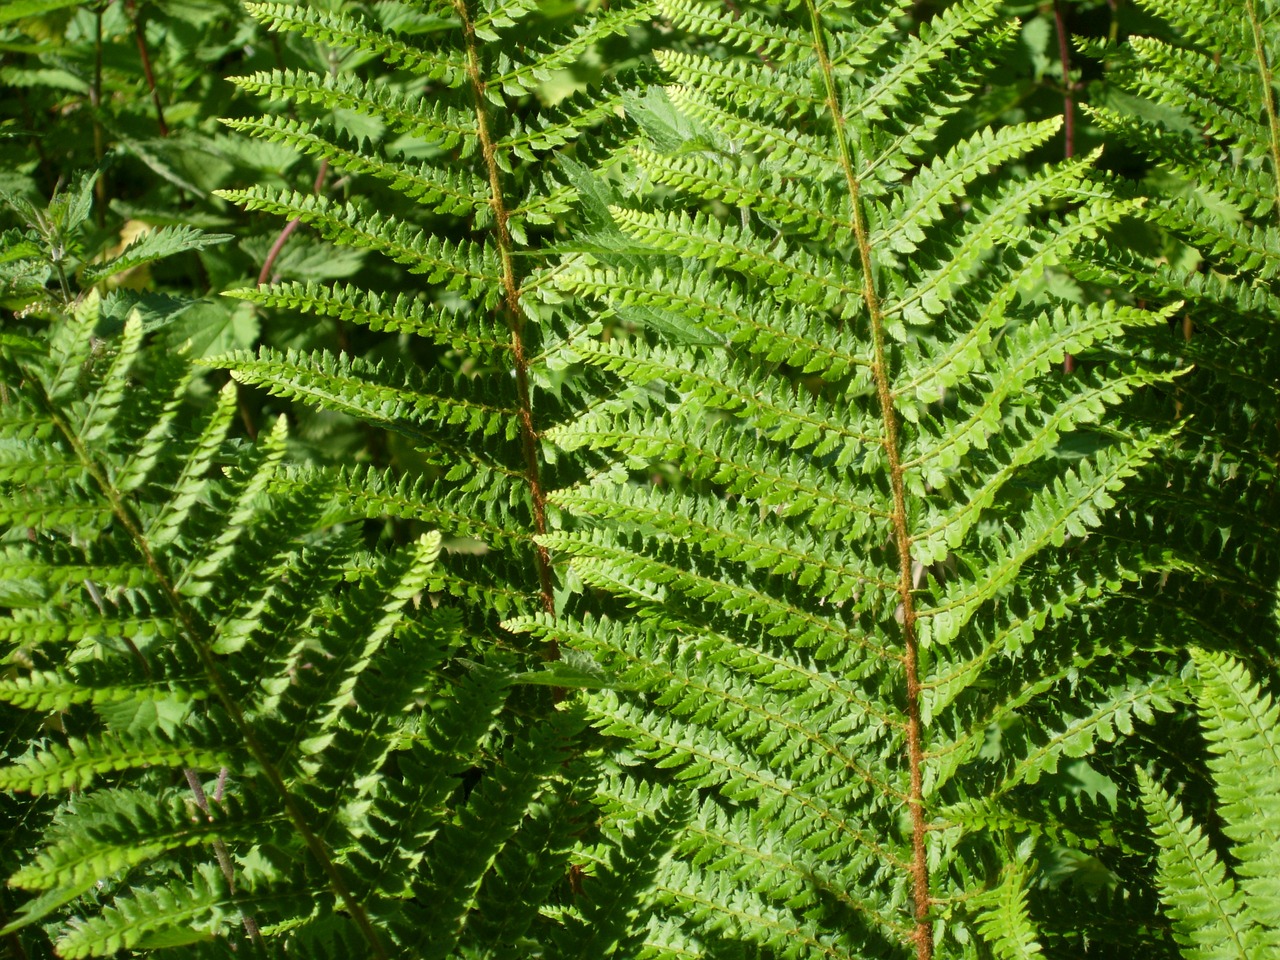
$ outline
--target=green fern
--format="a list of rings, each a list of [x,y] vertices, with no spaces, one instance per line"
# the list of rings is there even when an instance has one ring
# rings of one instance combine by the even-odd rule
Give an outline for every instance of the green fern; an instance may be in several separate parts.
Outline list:
[[[614,465],[550,498],[557,507],[594,523],[539,537],[587,588],[618,597],[608,614],[521,617],[508,624],[589,654],[622,683],[588,698],[599,728],[625,744],[613,808],[622,816],[649,817],[668,787],[690,795],[695,815],[659,874],[649,950],[702,956],[977,956],[983,938],[1001,955],[1026,955],[1034,942],[1019,879],[1003,867],[1008,841],[1068,832],[1038,793],[1056,772],[1183,697],[1154,661],[1135,666],[1125,634],[1080,632],[1079,618],[1162,562],[1098,533],[1124,488],[1169,436],[1109,414],[1139,386],[1169,378],[1101,352],[1126,331],[1162,326],[1173,312],[1064,302],[1039,283],[1044,272],[1136,208],[1091,178],[1087,159],[1020,176],[1007,168],[1053,136],[1055,121],[954,138],[944,124],[1009,38],[993,2],[957,3],[909,37],[896,28],[897,6],[802,3],[780,10],[668,0],[661,9],[691,46],[658,57],[672,85],[628,104],[649,138],[616,161],[617,179],[596,181],[583,210],[597,228],[553,280],[638,328],[633,336],[575,342],[573,355],[629,384],[613,399],[548,434],[566,450],[614,450]],[[1075,377],[1056,372],[1066,353],[1100,358]],[[671,487],[650,479],[663,462],[679,470]],[[714,40],[732,60],[696,52]]]
[[[1082,270],[1151,302],[1183,301],[1172,329],[1153,331],[1144,345],[1168,364],[1194,368],[1171,389],[1151,393],[1144,417],[1185,423],[1179,441],[1162,454],[1152,482],[1135,489],[1134,507],[1144,515],[1132,535],[1142,538],[1148,529],[1177,531],[1170,541],[1188,572],[1165,583],[1163,596],[1197,632],[1197,642],[1254,657],[1257,636],[1270,636],[1270,601],[1280,568],[1275,535],[1280,526],[1274,455],[1280,435],[1276,318],[1280,316],[1280,145],[1274,65],[1280,54],[1279,9],[1267,0],[1178,5],[1156,1],[1141,4],[1173,26],[1174,38],[1132,37],[1121,48],[1096,48],[1110,60],[1109,81],[1126,94],[1127,110],[1095,107],[1090,112],[1106,132],[1148,158],[1152,169],[1142,189],[1151,195],[1142,212],[1141,245],[1111,243],[1085,248]]]
[[[240,89],[288,106],[288,112],[226,121],[237,132],[292,148],[343,174],[347,197],[250,187],[220,194],[246,208],[286,219],[334,244],[358,248],[406,269],[414,294],[375,290],[370,285],[266,284],[230,292],[269,311],[281,309],[381,333],[385,361],[270,348],[230,354],[208,361],[270,394],[356,419],[393,435],[381,464],[292,470],[276,480],[282,491],[325,478],[351,518],[395,518],[441,531],[448,554],[429,584],[443,607],[463,610],[471,649],[481,656],[507,651],[520,691],[496,722],[503,745],[476,767],[471,803],[437,839],[427,892],[414,890],[419,928],[442,933],[428,944],[396,940],[410,954],[446,957],[456,948],[479,955],[604,949],[633,936],[640,912],[627,885],[606,880],[611,844],[633,845],[630,831],[597,837],[582,762],[569,763],[566,736],[580,710],[566,699],[566,687],[600,685],[598,673],[559,659],[555,644],[530,644],[499,626],[505,618],[555,612],[564,599],[547,549],[535,539],[563,524],[547,493],[583,476],[579,458],[551,457],[542,433],[580,408],[603,379],[597,371],[568,369],[567,344],[599,328],[551,287],[555,259],[546,251],[573,205],[576,187],[549,162],[566,150],[588,159],[599,153],[586,135],[619,129],[622,88],[614,78],[543,108],[534,96],[548,80],[600,44],[651,17],[648,3],[613,3],[592,15],[550,16],[523,0],[410,7],[396,30],[355,14],[287,4],[249,3],[250,14],[272,30],[336,47],[335,62],[379,64],[377,80],[346,67],[322,74],[285,68],[237,79]],[[606,889],[623,915],[608,919],[575,894],[570,872],[594,874],[584,886]],[[347,133],[346,115],[392,136],[363,142]],[[578,835],[592,850],[573,853]]]
[[[525,744],[507,745],[498,718],[518,676],[500,654],[457,661],[463,638],[460,612],[428,602],[440,536],[428,535],[388,558],[367,554],[353,528],[333,525],[333,489],[318,481],[285,482],[283,419],[250,450],[227,438],[236,407],[234,387],[221,389],[206,412],[192,414],[193,368],[183,356],[151,350],[135,313],[115,336],[103,327],[102,302],[93,289],[71,302],[39,291],[22,329],[5,333],[0,349],[0,478],[6,507],[0,569],[1,626],[7,666],[0,680],[0,708],[12,722],[0,778],[11,823],[27,821],[25,834],[5,837],[15,902],[6,903],[4,934],[24,937],[29,955],[46,955],[36,930],[43,926],[60,957],[83,957],[200,944],[218,954],[245,948],[267,955],[449,955],[463,938],[486,876],[560,876],[567,849],[531,865],[511,856],[508,842],[528,818],[552,823],[555,843],[585,773],[566,749],[580,722],[571,708],[548,715]],[[537,905],[516,900],[490,911],[526,928],[537,919]],[[469,791],[463,777],[483,763],[495,772]],[[29,251],[42,251],[56,275],[60,247],[32,242]],[[88,213],[87,200],[58,223],[72,231]]]
[[[1152,302],[1184,302],[1169,329],[1149,331],[1142,346],[1166,365],[1192,368],[1174,387],[1151,391],[1137,409],[1148,421],[1181,421],[1179,439],[1159,453],[1157,470],[1130,489],[1128,539],[1169,543],[1171,571],[1140,598],[1173,635],[1208,652],[1196,653],[1202,718],[1209,703],[1224,704],[1226,672],[1248,669],[1261,678],[1273,675],[1276,649],[1270,610],[1280,566],[1275,534],[1280,525],[1274,454],[1280,413],[1276,343],[1280,161],[1274,69],[1280,46],[1276,4],[1248,0],[1239,4],[1144,3],[1162,37],[1131,37],[1124,45],[1093,48],[1108,60],[1108,80],[1118,94],[1090,112],[1107,134],[1136,152],[1151,165],[1139,189],[1150,196],[1138,222],[1117,238],[1082,250],[1081,273]],[[1206,808],[1201,790],[1186,790],[1191,813],[1144,774],[1140,795],[1160,844],[1160,885],[1178,941],[1190,956],[1262,956],[1274,952],[1274,917],[1256,881],[1242,894],[1243,879],[1218,859],[1226,847],[1193,823]],[[1178,780],[1197,785],[1209,777],[1184,750],[1177,726],[1152,740],[1170,739],[1155,761]],[[1219,791],[1234,781],[1219,760],[1209,764]],[[1149,771],[1152,762],[1149,748],[1132,759]],[[1206,725],[1213,752],[1224,745]],[[1262,790],[1263,773],[1249,781]]]
[[[1280,743],[1276,734],[1280,711],[1270,694],[1261,691],[1245,666],[1230,656],[1193,650],[1196,702],[1211,757],[1209,761],[1223,833],[1232,842],[1230,871],[1211,845],[1210,839],[1169,793],[1145,771],[1138,770],[1143,802],[1159,849],[1159,887],[1168,912],[1174,923],[1174,934],[1187,958],[1260,958],[1273,955],[1280,946],[1280,814]]]
[[[1096,157],[1039,167],[1056,120],[969,131],[967,106],[1017,33],[992,0],[961,0],[910,32],[907,3],[615,3],[574,15],[524,0],[445,4],[248,5],[265,28],[330,49],[328,73],[282,64],[236,82],[272,106],[229,127],[343,174],[307,193],[252,184],[221,195],[294,231],[368,254],[360,283],[267,282],[232,293],[266,317],[281,311],[338,331],[342,353],[288,341],[207,360],[241,382],[370,427],[367,460],[335,467],[288,463],[283,419],[252,448],[229,438],[236,400],[230,387],[211,395],[181,356],[152,349],[135,297],[100,292],[115,273],[219,239],[167,227],[106,259],[75,245],[91,204],[87,179],[4,238],[0,282],[26,315],[0,333],[0,606],[3,815],[28,829],[5,839],[2,933],[34,956],[161,952],[208,956],[1030,957],[1113,938],[1116,952],[1172,947],[1144,883],[1152,845],[1126,806],[1139,791],[1153,820],[1173,936],[1210,952],[1237,941],[1249,956],[1274,949],[1274,838],[1242,833],[1271,816],[1229,764],[1264,777],[1260,750],[1211,760],[1238,866],[1220,863],[1186,814],[1144,774],[1134,790],[1121,773],[1160,754],[1174,708],[1196,694],[1214,750],[1274,726],[1273,708],[1225,656],[1197,653],[1198,681],[1177,675],[1184,639],[1241,646],[1274,584],[1273,345],[1256,320],[1274,315],[1275,197],[1271,14],[1251,0],[1244,19],[1154,7],[1224,53],[1220,69],[1191,48],[1133,42],[1112,75],[1183,119],[1168,130],[1099,111],[1101,125],[1155,151],[1194,187],[1144,201],[1092,171]],[[549,83],[593,49],[660,17],[662,85],[613,77],[547,105]],[[1183,261],[1192,247],[1214,270],[1189,279],[1116,246],[1138,222]],[[1190,339],[1191,375],[1164,335],[1184,312],[1226,334]],[[1104,875],[1096,898],[1058,884],[1051,867],[1074,858]],[[1129,297],[1063,282],[1061,263]],[[410,541],[388,555],[367,551],[363,534]]]
[[[551,529],[545,493],[556,484],[556,466],[543,456],[539,433],[574,403],[572,386],[561,386],[554,364],[577,321],[541,294],[539,235],[568,210],[573,191],[541,168],[548,151],[574,141],[616,110],[620,94],[612,86],[549,111],[530,107],[529,92],[584,50],[648,16],[647,6],[627,4],[567,25],[541,20],[530,3],[446,7],[421,15],[422,30],[395,34],[357,17],[281,4],[249,4],[250,13],[273,30],[293,32],[378,59],[401,72],[393,81],[371,82],[346,71],[329,76],[282,70],[239,79],[241,88],[268,98],[361,114],[400,134],[401,156],[348,140],[331,113],[305,122],[278,115],[227,122],[240,132],[297,148],[354,177],[385,181],[395,196],[412,203],[394,215],[316,195],[252,189],[224,193],[248,208],[296,219],[332,242],[371,250],[405,266],[430,286],[430,297],[389,296],[354,286],[284,284],[234,291],[232,295],[258,303],[418,337],[435,348],[437,360],[425,375],[403,367],[269,350],[220,358],[236,379],[398,432],[411,441],[421,478],[348,473],[343,477],[358,510],[423,519],[449,536],[482,539],[491,551],[479,584],[469,584],[459,565],[443,586],[454,594],[505,594],[516,611],[553,610],[555,584],[547,553],[531,537]],[[517,59],[512,38],[530,41]]]

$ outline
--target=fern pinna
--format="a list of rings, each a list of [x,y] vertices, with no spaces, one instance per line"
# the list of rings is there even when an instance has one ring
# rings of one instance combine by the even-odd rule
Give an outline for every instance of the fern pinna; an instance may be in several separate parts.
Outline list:
[[[615,463],[549,499],[561,509],[596,523],[539,537],[588,589],[618,597],[610,615],[528,616],[509,624],[593,656],[617,684],[588,699],[597,726],[623,742],[600,802],[620,822],[690,796],[690,820],[654,882],[659,912],[647,940],[654,955],[829,957],[1018,955],[1030,936],[1027,880],[1042,836],[1077,845],[1093,841],[1037,797],[1065,761],[1075,762],[1178,695],[1179,682],[1126,667],[1127,642],[1080,623],[1158,559],[1091,533],[1164,437],[1120,422],[1107,411],[1157,374],[1097,353],[1126,329],[1163,325],[1170,313],[1057,299],[1042,281],[1053,264],[1135,207],[1091,180],[1088,159],[1021,175],[1010,166],[1055,136],[1053,120],[958,136],[945,125],[1016,30],[989,0],[956,3],[908,37],[898,29],[901,5],[803,1],[777,7],[662,0],[679,39],[657,58],[672,86],[628,99],[628,110],[646,133],[582,199],[594,232],[554,277],[557,288],[635,325],[635,334],[572,344],[580,360],[616,374],[629,387],[549,435],[566,449],[612,449]],[[1072,377],[1059,372],[1065,353],[1097,358]]]
[[[1143,804],[1159,848],[1159,886],[1184,956],[1214,960],[1246,960],[1273,955],[1280,947],[1280,742],[1277,732],[1280,710],[1272,695],[1259,687],[1245,666],[1231,656],[1193,648],[1194,693],[1202,728],[1211,755],[1209,763],[1222,831],[1231,842],[1232,869],[1228,871],[1202,828],[1186,815],[1179,801],[1142,769],[1138,770]]]

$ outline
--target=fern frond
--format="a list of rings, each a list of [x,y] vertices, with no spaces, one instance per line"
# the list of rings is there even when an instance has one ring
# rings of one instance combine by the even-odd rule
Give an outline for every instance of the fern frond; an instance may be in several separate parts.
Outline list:
[[[234,901],[221,876],[214,867],[195,871],[189,881],[153,890],[133,889],[129,895],[119,897],[101,914],[73,925],[56,943],[58,955],[73,960],[97,956],[108,956],[125,949],[175,946],[210,939],[236,911]]]
[[[424,275],[429,282],[444,282],[448,288],[472,296],[496,299],[499,286],[499,265],[493,252],[477,244],[466,242],[452,242],[429,236],[393,216],[361,211],[351,204],[339,205],[322,197],[291,192],[281,193],[254,188],[246,191],[223,191],[220,195],[251,210],[259,210],[299,220],[312,226],[326,239],[332,242],[378,251],[393,260],[407,265],[411,272]]]
[[[277,70],[231,80],[241,89],[265,98],[320,106],[330,110],[340,108],[376,115],[392,128],[448,150],[476,135],[475,118],[443,97],[428,103],[418,96],[401,93],[387,86],[368,82],[349,74],[329,75],[322,79],[299,71]]]
[[[1250,667],[1270,670],[1274,663],[1270,609],[1280,565],[1273,533],[1280,519],[1274,494],[1274,471],[1263,453],[1275,447],[1280,396],[1274,388],[1277,370],[1274,334],[1280,266],[1280,143],[1274,70],[1280,35],[1274,3],[1249,0],[1241,4],[1209,3],[1192,8],[1161,0],[1141,4],[1172,27],[1162,38],[1130,37],[1122,46],[1099,49],[1111,61],[1110,79],[1119,90],[1109,109],[1091,110],[1101,125],[1150,160],[1153,176],[1127,190],[1151,195],[1138,215],[1150,239],[1128,251],[1115,242],[1085,245],[1082,273],[1096,282],[1122,284],[1138,299],[1179,303],[1168,332],[1154,329],[1142,338],[1142,349],[1168,366],[1190,371],[1138,408],[1147,420],[1179,419],[1185,424],[1176,441],[1159,456],[1159,477],[1134,489],[1135,530],[1167,531],[1162,537],[1192,564],[1161,579],[1160,594],[1188,621],[1189,643],[1246,657]],[[1227,672],[1217,653],[1196,655],[1198,667]]]
[[[153,737],[131,738],[104,738],[87,741],[71,738],[64,744],[55,743],[29,756],[20,757],[11,765],[0,769],[0,789],[38,793],[86,789],[100,774],[143,767],[196,768],[217,768],[228,757],[220,751],[188,743],[176,743],[158,734]]]
[[[234,800],[210,808],[208,814],[198,810],[193,799],[170,791],[154,794],[134,789],[92,793],[72,806],[45,838],[47,842],[33,860],[9,878],[10,885],[30,890],[47,890],[79,886],[155,860],[166,852],[207,844],[213,839],[248,840],[259,834],[262,812],[255,817]]]
[[[987,942],[992,945],[995,956],[1002,960],[1024,960],[1041,955],[1042,951],[1035,928],[1028,915],[1026,886],[1027,876],[1025,869],[1016,867],[1009,870],[1001,884],[974,903],[984,908],[978,926]]]
[[[1248,957],[1254,954],[1256,941],[1243,914],[1245,902],[1200,828],[1187,817],[1181,805],[1140,768],[1137,773],[1142,792],[1143,805],[1151,822],[1161,852],[1159,873],[1163,898],[1174,916],[1177,938],[1189,948],[1191,957]]]
[[[457,395],[467,389],[466,381],[455,381],[447,391],[410,378],[405,371],[352,358],[335,358],[325,352],[306,355],[262,348],[256,356],[246,352],[213,359],[210,363],[234,368],[237,380],[266,387],[273,394],[299,399],[412,435],[427,436],[455,427],[482,436],[496,435],[512,439],[518,426],[513,397],[471,398]]]
[[[579,191],[579,180],[553,168],[554,154],[571,145],[582,161],[606,152],[621,122],[624,87],[611,75],[546,107],[532,95],[595,50],[652,17],[649,3],[613,3],[590,15],[550,12],[527,0],[479,0],[413,13],[414,29],[398,33],[369,19],[262,3],[251,10],[262,23],[403,69],[394,80],[282,70],[239,79],[239,88],[298,107],[298,119],[256,118],[230,124],[247,136],[285,145],[343,170],[355,202],[258,188],[223,192],[233,203],[289,220],[335,244],[361,249],[418,275],[380,295],[357,285],[278,284],[232,294],[268,311],[284,309],[416,340],[397,363],[267,348],[215,358],[235,379],[398,435],[377,467],[279,470],[269,482],[278,497],[324,485],[328,520],[398,517],[428,524],[454,539],[439,567],[413,569],[413,589],[383,610],[374,599],[388,590],[391,567],[320,620],[326,631],[286,644],[247,627],[229,632],[229,642],[268,654],[266,689],[248,692],[271,730],[272,761],[296,776],[298,802],[319,843],[338,849],[352,897],[372,897],[387,956],[509,955],[581,950],[593,933],[563,921],[574,913],[564,892],[574,835],[590,828],[589,769],[568,747],[582,723],[562,692],[544,689],[571,672],[538,669],[556,648],[503,630],[501,621],[553,610],[564,601],[550,552],[535,538],[569,524],[549,493],[583,479],[592,455],[563,456],[544,439],[552,425],[570,422],[618,381],[611,372],[579,363],[573,351],[599,324],[546,282],[558,270],[552,247]],[[411,634],[378,628],[399,621],[409,592],[452,625],[417,661],[405,654]],[[348,942],[340,924],[307,921],[289,942],[305,951]],[[355,111],[377,135],[357,142],[327,118],[311,123],[309,109]],[[631,917],[609,929],[633,943],[643,923]],[[444,658],[456,641],[466,646],[467,670]],[[314,675],[299,673],[299,664],[325,664]]]
[[[465,65],[456,54],[425,48],[410,41],[369,26],[361,18],[284,3],[246,3],[246,10],[256,20],[274,32],[289,31],[331,46],[357,50],[379,57],[387,63],[449,87],[455,87],[461,84],[465,75]],[[435,25],[438,30],[449,27],[457,28],[457,22],[441,16]]]
[[[511,348],[501,329],[483,318],[467,318],[436,308],[405,294],[390,298],[347,284],[338,284],[328,287],[311,282],[296,282],[256,288],[246,288],[226,291],[225,295],[247,300],[269,308],[280,308],[365,326],[374,331],[417,335],[486,362],[497,362],[500,356]]]
[[[774,22],[751,11],[745,13],[694,0],[663,0],[661,7],[663,13],[675,25],[693,33],[724,40],[739,47],[741,53],[750,54],[757,52],[767,59],[794,60],[807,54],[811,48],[811,40],[803,31],[787,24]]]
[[[24,652],[3,684],[7,703],[60,719],[24,752],[11,746],[0,779],[4,793],[77,791],[64,812],[28,839],[32,855],[11,882],[36,893],[9,929],[49,922],[61,955],[78,956],[249,939],[262,951],[310,924],[314,909],[343,917],[337,939],[389,957],[395,923],[371,920],[404,909],[402,887],[366,883],[366,811],[376,796],[386,824],[417,803],[418,794],[402,782],[396,757],[413,738],[408,710],[454,689],[445,672],[462,624],[454,610],[408,620],[405,609],[428,591],[440,538],[424,536],[414,549],[385,560],[359,555],[349,534],[317,532],[321,518],[332,511],[327,484],[316,478],[279,492],[285,441],[283,421],[213,479],[214,460],[222,457],[235,395],[224,389],[208,415],[179,425],[175,412],[192,379],[189,372],[172,370],[125,391],[126,375],[150,358],[136,317],[119,338],[86,355],[71,343],[92,318],[58,316],[46,347],[37,339],[2,358],[18,416],[0,415],[0,436],[20,438],[38,458],[73,457],[81,471],[49,471],[38,483],[73,504],[92,505],[112,518],[89,535],[52,522],[35,538],[11,538],[2,575],[5,643]],[[445,752],[451,772],[433,786],[437,821],[449,818],[455,778],[484,748],[477,735],[459,737],[456,717],[433,741],[430,718],[417,731],[427,749],[418,770]],[[246,874],[240,855],[263,848],[277,851]],[[487,734],[504,690],[490,700],[480,734]],[[37,669],[29,655],[41,643],[38,659],[59,669]],[[331,592],[342,578],[353,582],[336,601]],[[175,778],[191,790],[186,798],[172,789]],[[24,447],[6,442],[16,461]]]
[[[1280,899],[1277,884],[1280,872],[1276,838],[1280,833],[1280,806],[1275,789],[1280,782],[1280,741],[1276,734],[1280,711],[1272,696],[1260,690],[1243,665],[1227,655],[1192,649],[1192,657],[1200,683],[1195,695],[1210,753],[1209,768],[1214,777],[1224,833],[1233,841],[1240,887],[1254,921],[1271,928],[1273,944],[1280,928]]]
[[[682,928],[681,950],[761,952],[765,956],[960,955],[987,934],[994,949],[1015,955],[1037,943],[1020,893],[1010,893],[997,920],[977,912],[946,933],[940,906],[997,894],[1018,820],[949,819],[978,792],[1031,797],[1066,759],[1090,756],[1178,700],[1179,685],[1113,668],[1124,642],[1073,657],[1068,624],[1075,597],[1100,607],[1151,571],[1152,560],[1105,535],[1118,520],[1118,496],[1171,440],[1162,430],[1115,420],[1115,410],[1141,387],[1171,380],[1170,373],[1107,361],[1111,343],[1162,327],[1175,311],[1061,304],[1042,291],[1043,273],[1141,207],[1091,178],[1089,158],[1026,174],[1002,173],[1055,134],[1057,120],[942,141],[938,131],[1009,36],[989,0],[951,6],[912,37],[900,36],[891,4],[853,11],[817,3],[735,16],[700,4],[665,4],[674,24],[763,59],[757,64],[666,51],[657,58],[676,84],[636,112],[668,110],[679,118],[625,158],[657,190],[625,203],[602,187],[582,203],[599,225],[598,244],[577,253],[550,281],[638,331],[573,349],[574,356],[623,380],[625,390],[544,434],[567,451],[612,450],[613,462],[550,500],[587,524],[538,536],[584,585],[614,597],[609,617],[521,618],[511,624],[593,657],[611,683],[587,695],[599,729],[625,742],[622,793],[679,787],[698,809],[725,811],[720,830],[680,832],[677,859],[662,870],[654,929]],[[983,754],[988,730],[1037,727],[1070,702],[1081,674],[1090,693],[1060,736],[1009,746],[1000,774]],[[1055,373],[1064,356],[1099,351],[1099,368],[1065,380]]]
[[[230,120],[223,121],[232,129],[271,142],[282,143],[302,153],[320,157],[339,169],[353,175],[368,175],[387,182],[388,188],[434,213],[462,215],[476,212],[486,205],[486,184],[477,177],[463,172],[369,157],[358,145],[345,143],[336,135],[325,137],[316,132],[316,125],[285,117],[274,116],[258,119]]]

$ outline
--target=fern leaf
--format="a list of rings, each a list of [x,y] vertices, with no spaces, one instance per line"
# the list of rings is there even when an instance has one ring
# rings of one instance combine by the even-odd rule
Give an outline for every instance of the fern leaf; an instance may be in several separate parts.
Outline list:
[[[1042,949],[1027,910],[1026,872],[1018,867],[1008,871],[1001,884],[980,899],[984,911],[978,923],[978,927],[986,941],[992,946],[994,954],[1001,960],[1028,960],[1041,954]]]
[[[175,768],[218,768],[226,757],[220,750],[169,740],[157,735],[138,738],[99,738],[87,741],[70,737],[65,745],[53,743],[31,755],[19,758],[9,766],[0,769],[0,789],[38,793],[46,793],[86,788],[101,774],[146,766]]]
[[[1212,756],[1208,764],[1214,776],[1224,832],[1234,843],[1233,852],[1238,860],[1236,872],[1251,915],[1256,922],[1280,930],[1280,902],[1277,898],[1280,867],[1276,854],[1280,817],[1274,787],[1280,774],[1280,744],[1276,732],[1280,709],[1269,694],[1262,693],[1241,663],[1224,654],[1193,650],[1192,656],[1201,682],[1195,696]]]
[[[198,811],[193,800],[168,791],[157,795],[140,791],[119,790],[90,795],[65,814],[59,829],[46,834],[47,844],[32,861],[8,878],[11,885],[30,890],[49,890],[61,887],[78,887],[156,859],[165,852],[208,843],[212,839],[250,838],[256,834],[254,820],[242,810],[214,807],[208,815]]]
[[[385,62],[450,87],[459,86],[465,74],[465,64],[456,56],[450,56],[445,52],[427,49],[367,25],[360,18],[283,3],[248,3],[245,7],[251,16],[272,31],[288,31],[332,46],[353,49],[382,58]],[[453,24],[443,18],[435,24],[438,28]]]
[[[1244,899],[1198,826],[1186,816],[1181,805],[1140,768],[1137,773],[1142,792],[1143,805],[1151,822],[1160,850],[1160,876],[1162,896],[1174,919],[1175,935],[1189,950],[1188,955],[1195,958],[1239,957],[1243,959],[1254,955],[1254,939],[1243,915]]]
[[[73,960],[81,958],[112,955],[123,949],[175,946],[211,938],[236,910],[218,872],[211,869],[196,872],[190,884],[178,883],[173,886],[147,890],[134,888],[130,897],[120,897],[100,915],[76,924],[57,940],[58,955]]]
[[[337,243],[376,250],[396,261],[407,265],[412,272],[424,275],[429,282],[443,282],[450,288],[476,297],[499,286],[498,264],[492,252],[472,243],[453,243],[431,237],[389,215],[360,213],[352,204],[339,205],[322,198],[289,192],[280,194],[256,189],[245,191],[223,191],[220,195],[253,210],[261,210],[297,219],[314,227],[327,239]]]
[[[374,331],[412,334],[423,337],[484,361],[495,361],[510,349],[510,343],[496,326],[477,317],[468,325],[462,316],[429,306],[423,302],[402,294],[390,299],[348,284],[338,284],[328,287],[310,283],[291,283],[226,291],[225,295],[254,302],[267,307],[283,308],[365,326]]]

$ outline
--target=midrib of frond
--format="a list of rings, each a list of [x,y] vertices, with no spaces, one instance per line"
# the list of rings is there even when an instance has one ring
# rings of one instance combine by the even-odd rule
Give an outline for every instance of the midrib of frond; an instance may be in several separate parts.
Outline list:
[[[360,930],[377,960],[389,960],[389,955],[363,904],[353,893],[320,837],[312,829],[301,806],[290,790],[283,775],[224,680],[213,650],[212,638],[206,635],[164,562],[153,551],[139,519],[73,427],[60,412],[38,377],[30,377],[31,384],[46,415],[64,437],[109,504],[112,513],[136,548],[181,625],[181,630],[195,651],[216,698],[242,737],[244,744],[279,797],[290,822],[326,876],[331,888]],[[150,665],[142,658],[143,672],[150,675]],[[276,449],[283,454],[283,443]]]
[[[921,718],[921,689],[912,574],[911,540],[907,524],[906,493],[897,419],[889,377],[885,327],[879,294],[875,287],[869,231],[861,198],[861,185],[855,169],[833,67],[828,54],[826,38],[816,0],[804,0],[810,18],[813,41],[826,92],[826,106],[831,115],[841,166],[849,196],[854,235],[862,274],[862,297],[868,312],[874,355],[872,371],[885,432],[883,441],[890,477],[893,505],[891,519],[899,565],[898,591],[902,612],[907,720],[906,736],[909,767],[909,794],[907,798],[912,824],[912,896],[915,920],[914,938],[918,960],[932,960],[933,942],[929,912],[930,896],[923,797],[923,752]]]
[[[1272,67],[1268,55],[1263,27],[1257,8],[1257,0],[1246,0],[1245,8],[1251,29],[1254,42],[1254,52],[1260,74],[1262,98],[1268,121],[1269,149],[1276,186],[1276,211],[1280,214],[1280,118],[1278,118],[1274,92]]]
[[[473,95],[478,137],[490,187],[490,202],[494,217],[494,234],[500,260],[504,310],[511,335],[512,359],[516,384],[521,447],[526,469],[525,478],[529,490],[535,534],[546,534],[546,495],[540,479],[539,439],[533,423],[529,376],[529,362],[525,339],[525,320],[520,303],[521,285],[515,270],[509,220],[495,140],[490,129],[486,83],[482,75],[475,24],[467,7],[467,0],[453,0],[462,24],[468,77]],[[548,614],[554,614],[554,590],[549,549],[535,540],[534,547],[541,602]],[[553,643],[551,650],[553,657],[556,651]]]

